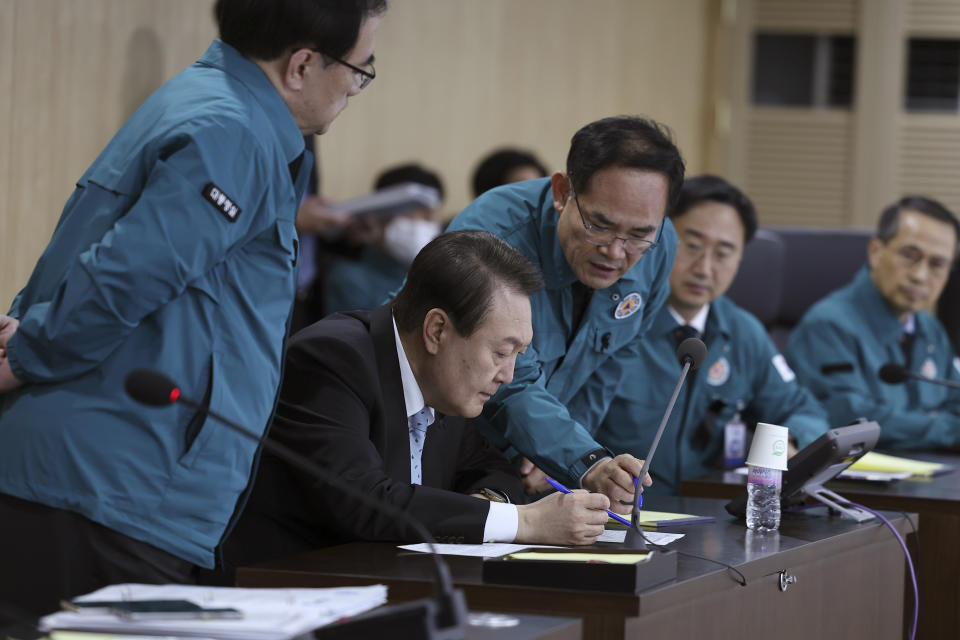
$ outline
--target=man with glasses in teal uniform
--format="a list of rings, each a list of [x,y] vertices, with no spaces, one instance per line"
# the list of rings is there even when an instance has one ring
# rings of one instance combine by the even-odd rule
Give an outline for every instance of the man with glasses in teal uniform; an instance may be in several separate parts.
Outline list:
[[[534,334],[532,345],[518,358],[513,381],[504,385],[485,406],[480,421],[486,435],[520,463],[528,493],[548,489],[543,473],[571,486],[604,493],[619,512],[627,514],[642,463],[630,454],[615,456],[591,435],[604,415],[627,365],[639,355],[640,343],[669,292],[668,279],[676,247],[676,234],[667,216],[683,182],[684,162],[666,127],[641,117],[623,116],[603,119],[584,126],[572,138],[565,172],[555,172],[551,177],[501,186],[482,195],[451,222],[450,229],[483,229],[500,236],[541,268],[547,288],[532,297]],[[576,397],[577,412],[567,409]]]
[[[758,225],[754,205],[738,188],[723,179],[709,174],[686,179],[678,203],[670,217],[678,236],[677,254],[670,278],[670,294],[642,345],[642,357],[631,362],[608,413],[595,438],[615,452],[645,453],[649,448],[681,369],[675,354],[679,343],[691,336],[702,338],[708,349],[704,365],[689,375],[658,447],[656,461],[651,467],[654,493],[679,494],[681,479],[699,477],[726,464],[739,464],[745,457],[747,428],[759,421],[789,426],[791,435],[803,447],[828,429],[826,414],[808,390],[801,387],[781,354],[776,349],[761,322],[723,295],[733,282],[746,244],[751,240]]]
[[[124,393],[124,379],[134,369],[146,367],[164,371],[211,410],[265,434],[278,396],[286,332],[294,300],[298,244],[294,221],[313,163],[303,136],[323,133],[373,75],[374,44],[384,0],[217,0],[213,9],[220,35],[197,62],[163,85],[138,108],[79,180],[46,250],[7,315],[0,315],[0,524],[0,625],[56,611],[59,601],[117,582],[188,583],[198,580],[198,567],[213,568],[219,546],[244,505],[244,494],[256,465],[258,444],[206,419],[204,412],[182,407],[146,409]]]
[[[925,449],[960,445],[960,391],[913,378],[899,385],[882,382],[877,372],[887,363],[899,364],[924,378],[939,378],[960,382],[960,366],[944,328],[928,311],[935,307],[955,261],[959,227],[956,217],[940,203],[922,196],[907,196],[885,209],[867,248],[868,263],[849,284],[814,305],[790,334],[786,353],[802,384],[811,389],[827,410],[834,425],[843,424],[864,416],[879,423],[882,430],[878,446],[890,449]]]

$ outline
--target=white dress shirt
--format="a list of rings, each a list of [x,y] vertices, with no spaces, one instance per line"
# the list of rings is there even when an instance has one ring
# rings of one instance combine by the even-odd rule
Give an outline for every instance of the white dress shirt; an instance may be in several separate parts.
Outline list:
[[[709,313],[710,305],[709,303],[702,307],[700,311],[688,322],[671,306],[667,305],[668,310],[673,318],[677,321],[679,325],[688,325],[697,330],[701,336],[704,334],[706,321]]]
[[[485,523],[483,541],[488,542],[513,542],[516,537],[519,526],[519,516],[516,505],[490,501],[490,506]],[[426,406],[424,397],[405,353],[396,325],[395,319],[392,320],[401,376],[406,412],[408,419],[419,412]],[[432,419],[435,420],[435,411],[428,406],[428,411]]]

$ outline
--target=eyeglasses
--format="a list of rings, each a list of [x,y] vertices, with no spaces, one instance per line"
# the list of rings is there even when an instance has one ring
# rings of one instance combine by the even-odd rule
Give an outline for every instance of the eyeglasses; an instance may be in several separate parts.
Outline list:
[[[625,237],[617,236],[614,231],[588,223],[584,215],[576,193],[574,191],[574,199],[585,230],[585,237],[588,242],[596,246],[609,246],[617,240],[622,241],[624,250],[627,254],[644,256],[655,248],[659,243],[663,226],[662,221],[659,227],[655,241],[632,237]]]
[[[906,245],[896,250],[895,255],[900,262],[907,268],[912,269],[925,261],[930,275],[936,278],[941,278],[946,276],[952,267],[952,261],[941,256],[932,255],[928,256],[918,247],[910,245]]]
[[[313,51],[320,53],[328,58],[352,70],[358,75],[359,85],[359,90],[363,90],[375,79],[376,75],[375,69],[373,65],[369,64],[370,70],[368,71],[349,63],[342,59],[331,55],[324,52],[320,49],[313,49]]]
[[[694,240],[686,239],[678,242],[676,257],[676,262],[684,264],[697,264],[707,253],[709,248],[707,244]],[[740,257],[737,251],[725,245],[714,246],[710,254],[711,263],[715,269],[722,271],[728,271],[737,267]]]

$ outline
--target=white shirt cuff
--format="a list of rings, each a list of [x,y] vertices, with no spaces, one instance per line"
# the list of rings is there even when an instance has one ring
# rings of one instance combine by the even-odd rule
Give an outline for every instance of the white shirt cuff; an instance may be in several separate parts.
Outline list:
[[[483,542],[513,542],[517,536],[519,524],[519,517],[516,505],[490,501],[488,514],[486,519],[483,538]]]

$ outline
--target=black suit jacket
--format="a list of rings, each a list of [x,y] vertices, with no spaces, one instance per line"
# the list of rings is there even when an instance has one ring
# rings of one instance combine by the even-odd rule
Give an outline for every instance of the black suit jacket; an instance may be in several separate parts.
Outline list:
[[[279,404],[269,437],[297,450],[357,489],[402,509],[425,525],[438,541],[481,543],[489,502],[466,495],[486,486],[507,493],[515,503],[523,503],[524,496],[519,476],[503,455],[480,436],[469,420],[439,415],[428,429],[422,457],[422,485],[410,485],[410,458],[408,426],[390,307],[386,305],[373,311],[331,315],[298,333],[290,342]],[[421,541],[410,527],[341,493],[338,489],[298,471],[265,452],[248,504],[225,547],[227,564],[236,566],[318,547],[354,540]]]

